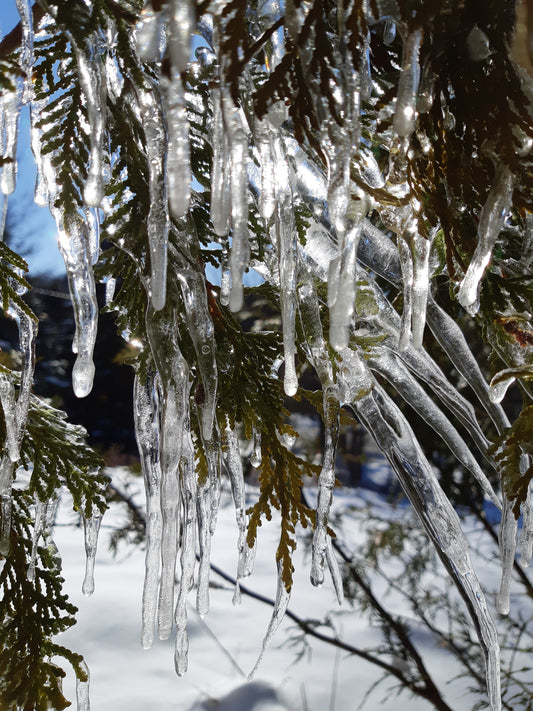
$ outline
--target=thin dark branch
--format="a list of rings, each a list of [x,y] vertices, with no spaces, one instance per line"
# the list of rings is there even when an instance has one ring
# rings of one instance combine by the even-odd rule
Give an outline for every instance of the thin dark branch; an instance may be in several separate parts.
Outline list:
[[[240,63],[242,70],[246,65],[268,41],[277,30],[283,26],[284,20],[284,14],[258,38],[247,50],[244,54],[243,58]]]

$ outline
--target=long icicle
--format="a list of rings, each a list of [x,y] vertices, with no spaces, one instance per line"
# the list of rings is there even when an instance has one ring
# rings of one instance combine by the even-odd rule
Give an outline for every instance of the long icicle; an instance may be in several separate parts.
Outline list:
[[[133,393],[135,433],[141,461],[147,504],[146,533],[145,574],[143,589],[141,643],[144,650],[152,647],[157,608],[162,532],[160,451],[159,415],[158,396],[154,373],[149,373],[144,383],[140,382],[139,375],[135,377]]]
[[[485,599],[470,561],[467,542],[461,529],[458,516],[442,490],[436,477],[403,415],[381,388],[376,385],[371,393],[352,403],[353,408],[391,464],[405,492],[435,545],[437,552],[465,601],[478,632],[478,636],[485,657],[488,695],[492,711],[500,711],[501,707],[498,634],[487,607]]]

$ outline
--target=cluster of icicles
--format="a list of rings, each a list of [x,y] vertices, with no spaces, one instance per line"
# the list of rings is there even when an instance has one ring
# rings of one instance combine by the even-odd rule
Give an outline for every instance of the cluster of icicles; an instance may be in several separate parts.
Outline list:
[[[376,371],[436,429],[460,463],[472,472],[487,498],[503,510],[500,540],[503,573],[498,606],[501,613],[509,611],[509,588],[518,528],[507,501],[501,503],[463,437],[419,381],[465,428],[490,466],[487,440],[478,423],[472,405],[455,390],[421,345],[426,321],[455,367],[472,387],[500,433],[510,424],[498,402],[505,392],[490,390],[458,326],[433,300],[428,288],[432,265],[431,242],[417,233],[417,201],[395,209],[377,204],[350,180],[355,159],[362,181],[400,196],[408,190],[400,167],[419,112],[431,106],[431,77],[420,78],[419,55],[423,31],[409,32],[385,16],[384,41],[391,41],[398,26],[404,41],[403,63],[394,113],[390,175],[385,177],[360,138],[360,101],[372,92],[366,47],[360,67],[354,68],[345,47],[339,47],[340,83],[334,95],[346,123],[341,129],[331,118],[312,73],[305,78],[324,117],[322,143],[329,167],[325,176],[287,129],[285,106],[274,106],[265,118],[251,126],[223,83],[219,58],[220,6],[199,27],[207,45],[199,53],[200,60],[217,67],[220,81],[212,91],[211,143],[213,151],[211,209],[212,228],[224,244],[231,233],[231,249],[222,269],[220,301],[238,312],[243,300],[243,274],[250,265],[280,289],[286,394],[295,395],[298,385],[295,363],[296,318],[301,318],[307,354],[321,381],[326,432],[322,472],[320,476],[311,570],[312,583],[321,584],[328,565],[340,598],[342,587],[327,533],[341,405],[351,407],[386,455],[471,612],[485,655],[491,709],[500,709],[498,636],[468,555],[468,547],[457,517],[403,414],[374,377]],[[183,675],[187,666],[187,595],[197,585],[197,610],[203,616],[208,610],[210,544],[216,522],[222,463],[231,480],[239,537],[238,580],[251,573],[254,555],[247,545],[243,472],[238,435],[228,424],[221,432],[216,424],[217,375],[214,335],[203,275],[191,268],[178,274],[205,399],[200,408],[200,431],[209,471],[205,480],[197,481],[190,421],[190,370],[172,331],[160,316],[166,293],[168,235],[171,217],[182,218],[189,210],[191,176],[186,102],[180,74],[189,66],[191,34],[197,29],[191,2],[170,0],[158,14],[146,8],[136,28],[135,49],[140,60],[157,63],[167,45],[171,64],[170,76],[148,77],[136,91],[138,111],[145,132],[151,206],[147,226],[151,266],[147,331],[157,370],[144,382],[136,381],[134,397],[135,424],[147,493],[147,547],[142,619],[142,646],[150,647],[156,625],[162,639],[176,626],[176,670]],[[0,185],[5,196],[15,188],[17,122],[20,103],[31,102],[32,146],[39,171],[35,201],[49,205],[56,220],[76,319],[74,391],[80,398],[91,392],[97,315],[93,266],[99,258],[98,211],[104,201],[105,94],[113,95],[120,80],[115,63],[102,60],[104,44],[114,40],[97,36],[90,51],[79,48],[70,36],[86,106],[91,149],[84,208],[69,218],[55,204],[60,190],[51,155],[42,155],[36,121],[43,107],[33,100],[29,81],[1,99],[2,153],[13,161],[4,163]],[[9,522],[10,490],[19,455],[32,379],[35,327],[25,315],[15,310],[25,362],[18,397],[8,377],[0,373],[0,391],[8,442],[0,473],[4,530]],[[479,284],[512,198],[513,175],[502,165],[480,216],[478,247],[459,291],[459,301],[472,313],[476,313]],[[267,263],[251,263],[248,239],[248,200],[255,198],[272,246]],[[386,336],[367,359],[349,345],[357,298],[360,335],[377,331]],[[23,28],[23,66],[30,77],[34,47],[29,1],[17,0]],[[305,19],[306,5],[285,0],[285,31],[296,38]],[[91,593],[98,518],[87,522],[87,572],[83,591]],[[313,214],[304,248],[297,239],[294,200],[303,201]],[[265,639],[264,648],[281,621],[289,600],[280,573],[276,605]],[[400,318],[372,275],[378,274],[403,291],[403,312]],[[282,14],[280,0],[266,0],[259,8],[260,30],[269,28]],[[316,278],[328,282],[329,336],[322,332]],[[533,538],[531,507],[527,501],[521,542],[523,564],[529,563]],[[283,59],[283,30],[272,34],[268,67],[273,68]],[[370,209],[379,209],[383,222],[398,235],[397,245],[366,218]],[[256,432],[252,464],[261,464],[261,440]],[[338,353],[339,370],[334,376],[327,341]],[[89,708],[85,687],[80,684],[79,709]],[[182,567],[177,588],[174,583],[178,556]],[[49,526],[38,522],[36,538]],[[253,141],[256,161],[249,154],[250,136]],[[170,362],[157,355],[171,350]]]

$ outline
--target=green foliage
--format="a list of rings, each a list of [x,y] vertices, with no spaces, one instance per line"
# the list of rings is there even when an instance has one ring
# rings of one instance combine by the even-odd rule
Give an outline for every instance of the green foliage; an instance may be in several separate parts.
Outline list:
[[[28,416],[26,430],[21,449],[21,460],[23,465],[32,471],[28,491],[44,501],[52,497],[55,492],[63,486],[67,488],[73,498],[74,509],[81,512],[88,518],[98,511],[103,514],[107,507],[105,496],[105,492],[109,479],[101,470],[103,463],[99,455],[86,444],[86,432],[83,427],[68,423],[65,413],[56,409],[34,396],[31,401]]]
[[[533,465],[528,465],[528,455],[533,455],[533,441],[531,435],[533,431],[533,406],[529,406],[521,411],[518,417],[492,448],[493,455],[501,466],[503,490],[508,499],[512,502],[514,516],[519,519],[521,506],[526,500],[529,486],[533,476]]]
[[[31,287],[22,274],[28,271],[28,266],[25,260],[7,246],[5,242],[0,241],[0,295],[3,312],[8,313],[11,304],[21,311],[25,313],[36,321],[37,319],[20,295],[21,291],[24,292]]]
[[[81,667],[82,657],[55,643],[52,638],[75,623],[76,608],[70,603],[61,588],[63,580],[60,574],[60,559],[52,539],[48,535],[44,546],[38,546],[34,581],[28,580],[28,571],[32,555],[31,507],[32,497],[28,491],[13,490],[13,512],[11,522],[11,542],[9,554],[1,561],[0,578],[0,588],[2,595],[2,605],[0,609],[0,707],[6,711],[43,711],[64,709],[71,704],[63,696],[61,683],[66,672],[51,660],[54,655],[72,664],[78,678],[83,681],[87,677]]]

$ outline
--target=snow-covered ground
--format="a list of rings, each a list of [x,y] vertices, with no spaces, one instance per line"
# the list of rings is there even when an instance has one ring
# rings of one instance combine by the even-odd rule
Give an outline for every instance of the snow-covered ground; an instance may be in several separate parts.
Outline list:
[[[189,668],[186,678],[176,676],[173,665],[173,640],[156,641],[152,649],[145,652],[140,645],[141,598],[144,570],[144,553],[141,548],[123,545],[115,559],[108,550],[108,537],[113,528],[120,524],[123,514],[116,506],[104,516],[95,571],[96,590],[90,599],[80,593],[84,571],[83,529],[66,524],[77,521],[64,502],[55,538],[63,558],[65,585],[71,599],[79,608],[77,624],[57,641],[83,654],[91,672],[91,710],[96,711],[214,711],[356,711],[372,683],[380,678],[380,670],[367,662],[308,637],[306,647],[290,644],[299,633],[291,620],[284,620],[252,683],[245,680],[257,659],[272,608],[243,595],[240,606],[232,606],[233,588],[212,574],[211,609],[204,621],[194,612],[194,594],[189,601]],[[309,563],[300,545],[295,556],[296,575],[290,608],[302,617],[325,619],[331,611],[339,611],[330,581],[319,589],[313,588],[308,579]],[[255,570],[245,585],[273,599],[276,588],[275,559],[278,531],[275,520],[261,528]],[[229,496],[224,498],[213,543],[212,562],[233,576],[236,566],[236,525]],[[442,690],[448,693],[447,682],[459,671],[448,655],[422,628],[413,632],[427,662]],[[360,613],[346,605],[345,614],[334,616],[338,635],[361,648],[377,640],[377,632]],[[432,707],[423,700],[389,691],[394,684],[388,679],[369,697],[365,709],[424,711]],[[452,694],[446,698],[455,711],[465,711],[473,706],[473,698],[466,693],[468,682],[454,682]],[[341,491],[338,505],[362,503],[357,494]],[[75,702],[75,681],[69,673],[63,687],[68,698]],[[366,491],[363,496],[377,507],[388,507],[377,495]],[[141,494],[142,481],[135,478],[132,488]],[[354,528],[350,535],[354,542],[364,534]],[[124,471],[114,473],[124,480]]]

